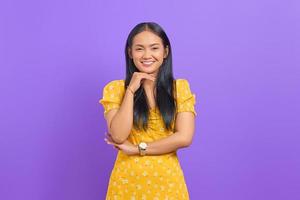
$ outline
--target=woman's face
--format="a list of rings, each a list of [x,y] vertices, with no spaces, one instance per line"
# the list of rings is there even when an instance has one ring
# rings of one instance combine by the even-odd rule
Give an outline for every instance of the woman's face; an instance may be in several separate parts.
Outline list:
[[[141,72],[147,73],[156,76],[159,70],[159,69],[163,62],[164,58],[166,58],[168,54],[168,47],[164,48],[161,38],[153,33],[148,31],[143,31],[135,36],[133,39],[133,42],[131,47],[128,52],[138,70]]]

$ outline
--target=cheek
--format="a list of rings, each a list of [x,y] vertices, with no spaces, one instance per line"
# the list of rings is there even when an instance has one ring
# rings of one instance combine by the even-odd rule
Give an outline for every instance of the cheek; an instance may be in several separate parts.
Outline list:
[[[164,52],[162,51],[158,51],[160,52],[155,52],[153,55],[160,60],[164,58]]]
[[[132,54],[133,57],[138,57],[138,58],[143,56],[144,52],[145,51],[133,51]]]

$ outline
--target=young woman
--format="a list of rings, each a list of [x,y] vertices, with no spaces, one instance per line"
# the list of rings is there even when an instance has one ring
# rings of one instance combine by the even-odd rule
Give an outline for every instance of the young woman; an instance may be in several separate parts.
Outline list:
[[[194,132],[194,120],[196,113],[194,108],[195,96],[190,90],[188,81],[184,79],[174,79],[172,69],[172,54],[170,42],[165,32],[158,24],[150,22],[137,24],[130,33],[127,40],[125,49],[126,63],[126,80],[113,80],[106,85],[103,90],[103,97],[99,102],[104,106],[104,115],[107,122],[108,132],[105,139],[107,143],[119,150],[109,182],[106,199],[122,199],[126,200],[137,199],[167,199],[182,200],[189,199],[188,191],[180,164],[176,153],[177,149],[187,147],[191,144]]]

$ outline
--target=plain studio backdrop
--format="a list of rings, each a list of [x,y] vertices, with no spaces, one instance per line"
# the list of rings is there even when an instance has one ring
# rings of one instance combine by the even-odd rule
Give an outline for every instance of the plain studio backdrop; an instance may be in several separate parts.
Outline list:
[[[192,200],[296,200],[300,199],[300,108],[299,104],[300,100],[300,3],[296,0],[245,0],[164,1],[66,0],[38,1],[2,0],[0,4],[0,189],[0,200],[95,200],[104,199],[110,174],[117,152],[103,141],[106,128],[102,106],[97,102],[102,96],[102,90],[105,84],[112,80],[125,78],[125,60],[124,53],[125,41],[130,30],[138,23],[145,21],[154,21],[161,25],[169,36],[173,50],[174,78],[185,78],[189,81],[191,89],[196,95],[196,130],[192,145],[188,148],[179,150],[178,153]]]

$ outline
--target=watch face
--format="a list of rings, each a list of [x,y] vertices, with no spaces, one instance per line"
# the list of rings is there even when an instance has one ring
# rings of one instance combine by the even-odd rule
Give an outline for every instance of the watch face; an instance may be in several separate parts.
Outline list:
[[[144,149],[147,147],[147,144],[143,142],[141,144],[140,142],[140,147]]]

